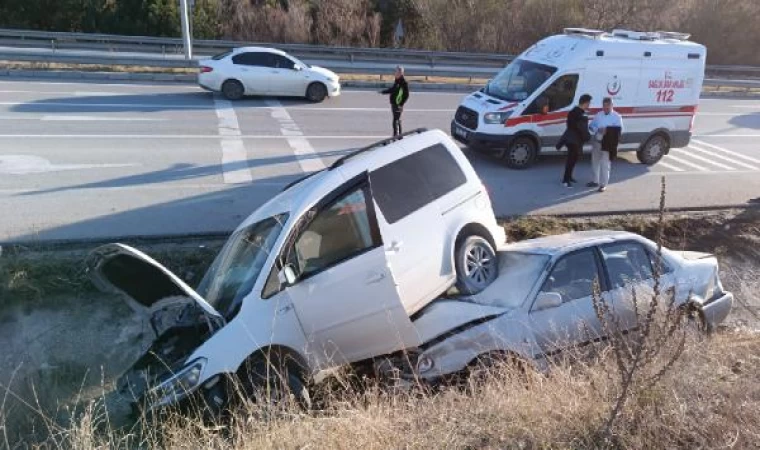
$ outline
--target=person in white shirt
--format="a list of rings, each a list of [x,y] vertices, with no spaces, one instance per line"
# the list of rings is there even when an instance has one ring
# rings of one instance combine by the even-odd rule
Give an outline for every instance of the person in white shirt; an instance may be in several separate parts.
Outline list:
[[[602,150],[602,141],[608,127],[619,127],[622,135],[623,122],[621,117],[613,108],[613,102],[611,98],[605,97],[602,104],[603,109],[595,115],[589,126],[592,137],[591,141],[592,147],[592,181],[587,184],[588,187],[598,187],[600,191],[604,191],[609,182],[611,170],[611,152]]]

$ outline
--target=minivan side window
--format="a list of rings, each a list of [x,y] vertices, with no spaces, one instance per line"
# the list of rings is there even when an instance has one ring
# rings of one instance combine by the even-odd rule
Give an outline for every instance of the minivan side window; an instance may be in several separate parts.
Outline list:
[[[366,187],[359,187],[342,196],[332,204],[321,210],[299,235],[296,240],[292,251],[288,258],[288,262],[295,265],[301,279],[320,272],[358,255],[381,244],[379,235],[373,231],[371,219],[368,209],[368,196]]]
[[[465,184],[467,180],[463,171],[448,149],[442,144],[437,144],[393,162],[376,170],[370,174],[370,180],[374,197],[387,222],[393,224],[437,199]]]
[[[567,74],[559,77],[525,109],[524,115],[533,114],[540,114],[543,106],[548,106],[548,112],[560,110],[572,105],[575,96],[579,78],[579,74]]]

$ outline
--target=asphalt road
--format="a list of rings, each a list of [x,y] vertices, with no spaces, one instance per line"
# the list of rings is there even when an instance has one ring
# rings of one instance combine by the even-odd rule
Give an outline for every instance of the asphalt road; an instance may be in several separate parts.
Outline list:
[[[79,83],[13,79],[0,82],[0,242],[228,232],[254,209],[279,191],[283,185],[306,172],[320,169],[348,151],[388,136],[391,128],[386,98],[373,92],[346,90],[341,97],[317,105],[287,99],[248,99],[233,104],[188,85]],[[536,167],[525,171],[512,171],[481,155],[467,153],[491,192],[497,215],[591,213],[655,209],[659,201],[660,176],[667,176],[667,206],[675,208],[715,207],[744,204],[760,200],[760,100],[703,99],[691,147],[675,151],[653,168],[638,164],[630,153],[613,167],[613,184],[605,194],[581,187],[569,190],[559,184],[564,159],[546,156]],[[413,93],[404,116],[405,128],[424,127],[447,129],[454,111],[463,95],[459,93]],[[579,181],[587,181],[589,162],[586,157],[575,174]]]

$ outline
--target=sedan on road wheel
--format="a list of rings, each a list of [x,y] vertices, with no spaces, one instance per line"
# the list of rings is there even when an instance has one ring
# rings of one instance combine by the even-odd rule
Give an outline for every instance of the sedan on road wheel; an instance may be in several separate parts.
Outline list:
[[[200,62],[198,82],[201,87],[209,91],[221,93],[226,99],[234,101],[249,95],[293,97],[301,97],[313,102],[321,102],[328,98],[340,95],[341,88],[338,75],[327,69],[306,64],[286,53],[275,49],[255,47],[245,47],[226,52]]]

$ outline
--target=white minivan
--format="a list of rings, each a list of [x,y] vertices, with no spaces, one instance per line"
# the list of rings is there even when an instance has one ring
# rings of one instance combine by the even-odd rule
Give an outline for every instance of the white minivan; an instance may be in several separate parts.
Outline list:
[[[87,260],[88,271],[98,287],[128,295],[130,304],[151,322],[156,340],[142,358],[120,380],[120,390],[135,402],[147,402],[149,409],[173,403],[198,390],[204,399],[224,404],[224,380],[229,375],[257,378],[271,365],[289,375],[288,386],[297,391],[308,378],[321,370],[418,346],[422,337],[412,322],[416,313],[455,285],[463,293],[478,293],[498,276],[497,246],[505,242],[505,231],[497,224],[486,189],[459,147],[441,130],[418,130],[353,152],[326,168],[294,183],[247,218],[230,237],[196,291],[147,255],[119,243],[97,248]],[[481,313],[475,310],[436,321],[436,327],[452,327]]]
[[[602,31],[570,28],[563,34],[543,39],[520,55],[489,82],[485,88],[466,97],[456,112],[451,124],[451,136],[472,148],[492,152],[510,168],[523,169],[531,166],[541,153],[556,153],[555,147],[564,131],[567,114],[584,93],[593,96],[590,115],[600,111],[603,98],[612,97],[616,110],[623,116],[624,132],[619,150],[637,151],[638,160],[649,165],[657,163],[672,148],[686,147],[689,143],[704,78],[706,55],[705,46],[688,41],[689,35],[671,32],[638,32],[618,30],[608,33]]]

